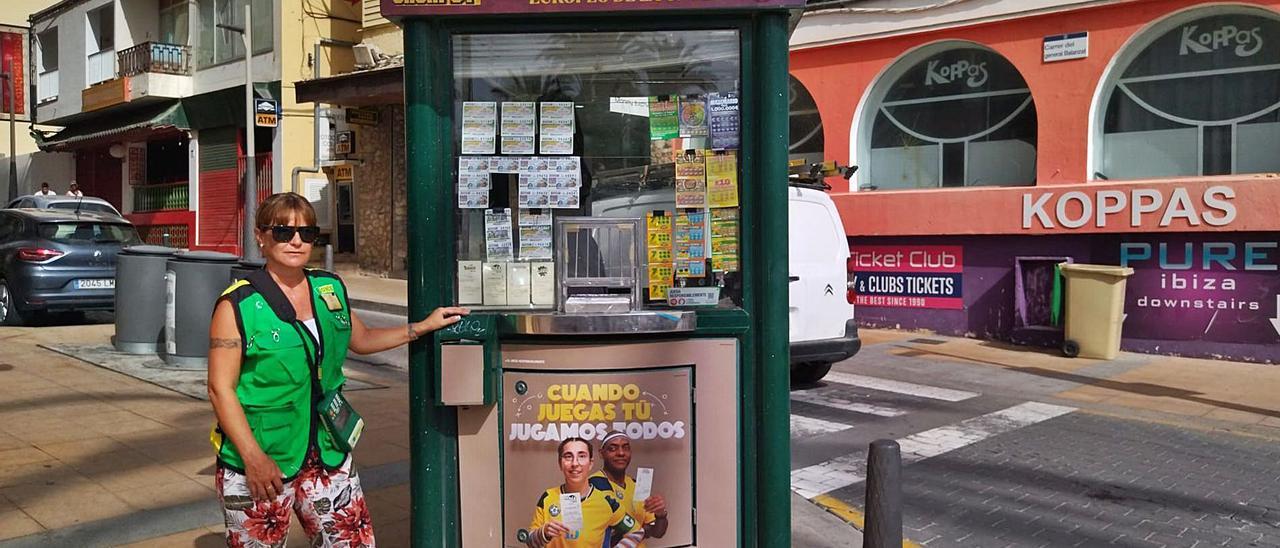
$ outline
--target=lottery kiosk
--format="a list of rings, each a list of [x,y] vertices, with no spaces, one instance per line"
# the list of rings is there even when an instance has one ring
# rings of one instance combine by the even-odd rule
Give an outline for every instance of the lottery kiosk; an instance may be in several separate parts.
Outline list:
[[[680,0],[646,1],[382,0],[382,11],[404,30],[411,317],[420,318],[439,305],[463,305],[474,311],[463,322],[415,343],[411,351],[412,537],[415,547],[540,547],[548,520],[564,525],[560,538],[584,543],[605,534],[605,545],[649,522],[645,547],[787,546],[790,535],[787,294],[788,10],[803,7],[795,0]],[[591,447],[591,472],[623,471],[626,488],[593,480],[587,495],[561,492],[580,467],[566,472],[559,443],[572,437]],[[601,455],[602,441],[623,436],[630,450]],[[664,500],[662,525],[637,501]]]

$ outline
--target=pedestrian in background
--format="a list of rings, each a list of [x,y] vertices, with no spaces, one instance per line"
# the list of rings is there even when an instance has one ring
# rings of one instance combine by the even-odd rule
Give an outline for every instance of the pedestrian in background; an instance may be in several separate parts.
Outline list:
[[[69,185],[69,189],[66,194],[66,196],[75,197],[82,197],[83,193],[79,189],[77,183],[73,181]]]
[[[208,391],[218,421],[210,438],[217,454],[216,489],[223,507],[227,545],[284,546],[292,513],[297,514],[312,546],[375,546],[372,525],[350,453],[364,424],[342,395],[345,379],[342,368],[348,349],[364,355],[395,348],[460,320],[468,312],[465,308],[438,307],[426,319],[399,327],[375,329],[366,327],[349,307],[346,287],[336,274],[305,268],[319,232],[311,202],[296,193],[280,193],[267,198],[256,212],[257,239],[267,266],[230,286],[217,302],[210,331]]]
[[[35,195],[40,196],[54,196],[57,194],[50,189],[49,183],[43,181],[40,191],[36,192]]]

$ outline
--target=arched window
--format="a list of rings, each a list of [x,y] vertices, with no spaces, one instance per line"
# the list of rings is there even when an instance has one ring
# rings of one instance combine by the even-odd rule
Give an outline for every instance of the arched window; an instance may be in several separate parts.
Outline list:
[[[1035,184],[1037,122],[1034,102],[1027,84],[1013,65],[996,52],[973,43],[951,41],[915,49],[894,63],[880,78],[868,98],[861,117],[859,133],[856,137],[859,190],[984,186],[1011,186]]]
[[[1275,147],[1280,137],[1280,16],[1264,9],[1240,6],[1217,6],[1181,12],[1162,21],[1137,37],[1118,55],[1104,83],[1095,131],[1100,131],[1100,139],[1096,138],[1094,167],[1097,178],[1120,179],[1268,172],[1280,171],[1280,156]]]
[[[802,83],[792,75],[789,87],[789,105],[790,137],[789,156],[793,159],[802,159],[808,163],[825,161],[824,138],[821,117],[815,101]]]

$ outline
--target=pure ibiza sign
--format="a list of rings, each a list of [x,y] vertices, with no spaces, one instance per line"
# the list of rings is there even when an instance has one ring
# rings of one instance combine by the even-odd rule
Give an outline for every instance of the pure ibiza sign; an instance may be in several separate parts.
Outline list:
[[[1254,27],[1250,29],[1239,28],[1234,25],[1224,25],[1216,29],[1201,31],[1200,26],[1195,23],[1182,28],[1179,55],[1201,54],[1212,53],[1225,48],[1234,48],[1234,54],[1238,57],[1251,57],[1262,49],[1264,42],[1260,27]]]
[[[987,82],[989,75],[985,62],[974,62],[962,59],[945,65],[941,59],[935,59],[928,62],[925,74],[925,86],[942,85],[948,85],[964,78],[966,86],[973,88],[979,87]]]

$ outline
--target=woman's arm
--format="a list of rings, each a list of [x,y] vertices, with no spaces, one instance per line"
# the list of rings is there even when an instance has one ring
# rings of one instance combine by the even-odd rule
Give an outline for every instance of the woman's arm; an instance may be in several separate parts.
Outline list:
[[[364,355],[380,352],[401,346],[423,335],[458,322],[461,318],[469,313],[469,309],[458,307],[441,307],[436,309],[424,320],[402,326],[383,328],[369,328],[360,320],[354,310],[351,311],[352,329],[349,349],[355,353]]]
[[[274,461],[262,451],[253,435],[236,392],[241,368],[243,342],[237,328],[232,303],[224,300],[217,304],[212,320],[210,331],[210,346],[208,360],[208,394],[221,430],[236,448],[243,460],[249,489],[254,500],[271,500],[283,492],[282,475]]]

